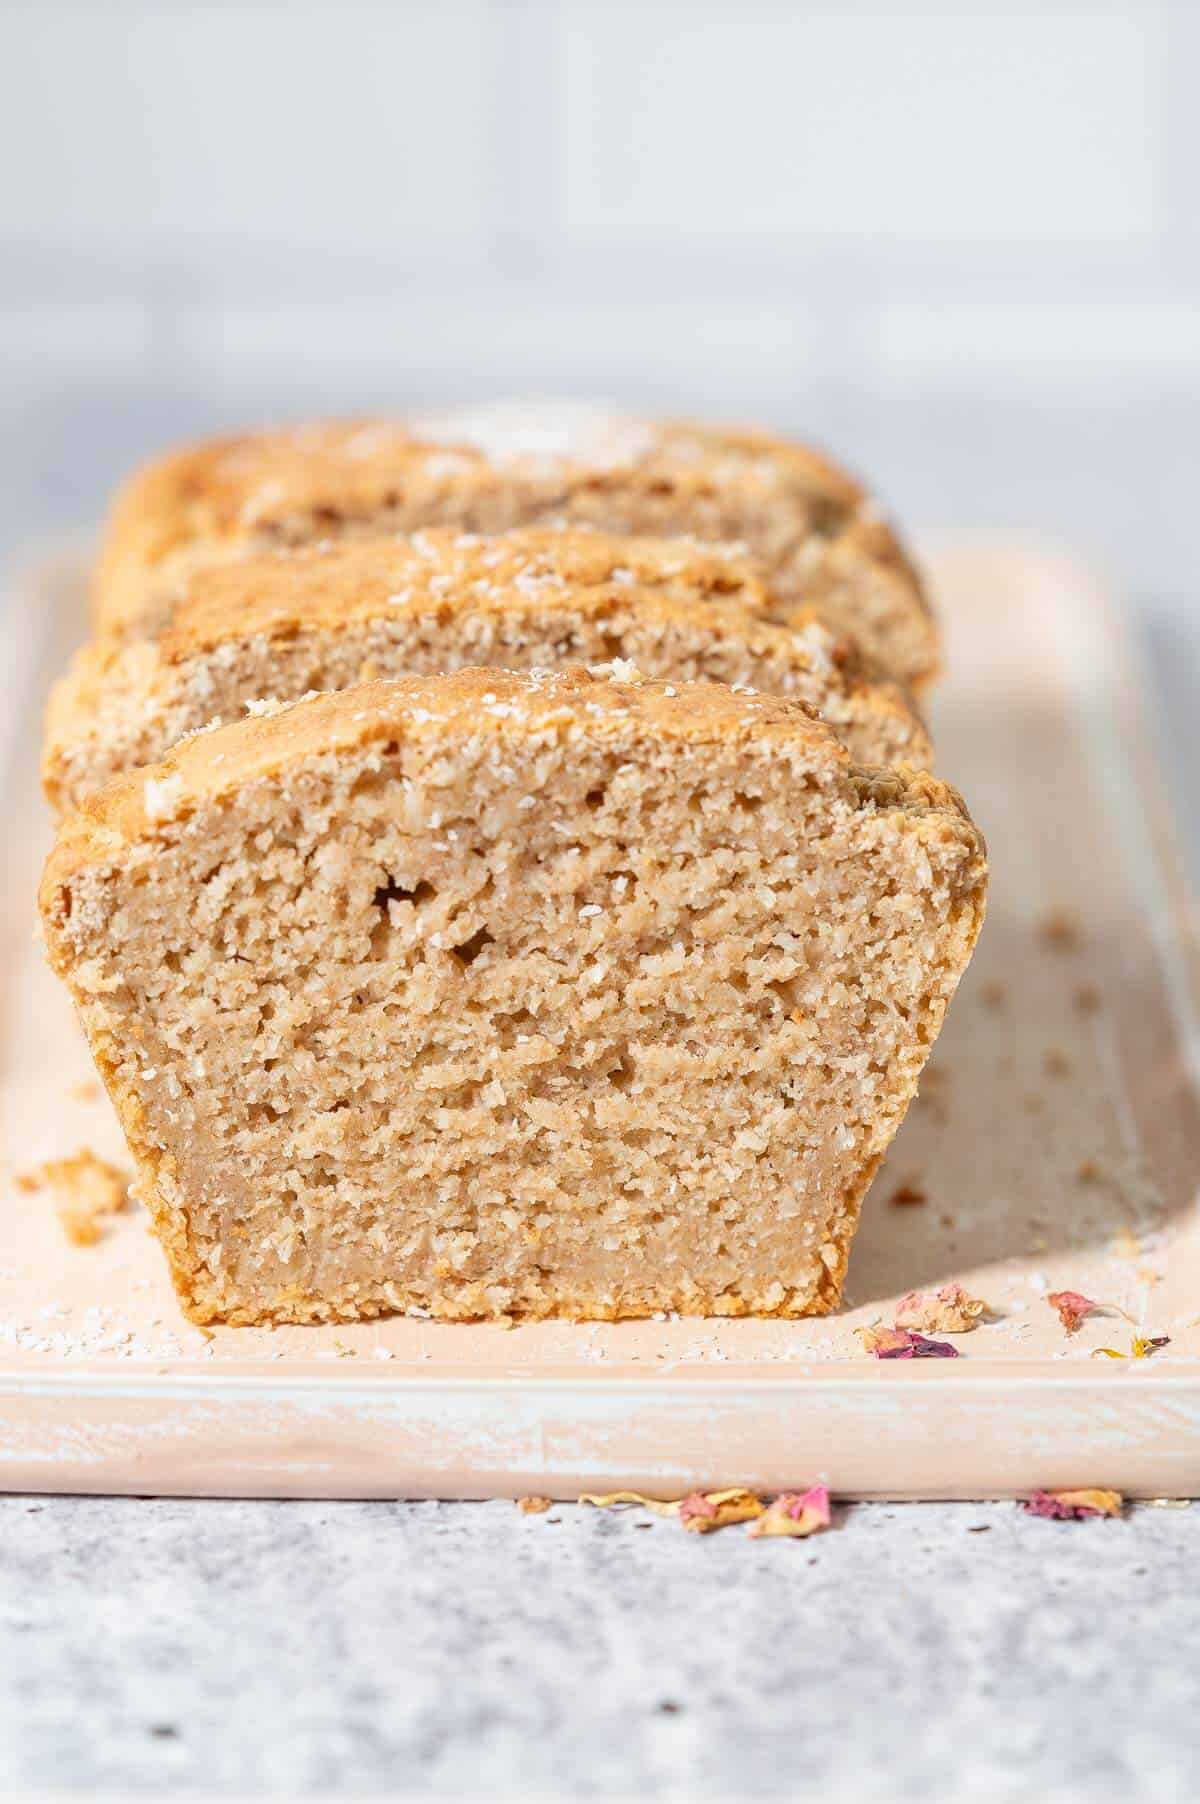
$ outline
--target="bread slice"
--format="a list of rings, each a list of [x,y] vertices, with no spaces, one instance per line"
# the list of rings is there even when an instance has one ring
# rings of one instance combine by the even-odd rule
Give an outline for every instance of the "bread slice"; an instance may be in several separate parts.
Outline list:
[[[156,761],[186,734],[307,693],[345,688],[367,676],[438,672],[474,665],[523,669],[624,659],[651,677],[721,680],[797,697],[824,713],[861,763],[931,763],[929,739],[913,708],[896,686],[870,681],[854,648],[815,618],[799,629],[765,621],[765,595],[744,558],[682,541],[643,541],[577,529],[526,528],[486,540],[442,527],[409,539],[366,539],[272,554],[194,572],[166,630],[157,640],[103,642],[83,649],[51,697],[42,772],[50,804],[65,811],[116,772]]]
[[[114,780],[67,823],[46,866],[40,899],[51,963],[66,981],[126,1134],[182,1302],[194,1320],[240,1323],[350,1319],[406,1308],[446,1318],[817,1313],[835,1307],[862,1195],[907,1106],[981,925],[985,887],[984,845],[955,792],[928,775],[858,767],[831,731],[796,703],[705,684],[623,683],[573,671],[543,676],[478,671],[368,683],[188,740],[154,769]]]
[[[101,631],[145,635],[161,630],[190,571],[205,564],[319,539],[445,525],[488,534],[525,524],[570,523],[641,535],[744,541],[772,588],[774,615],[786,623],[797,608],[816,608],[837,632],[850,632],[886,674],[918,690],[935,674],[939,659],[937,632],[918,578],[893,534],[858,483],[808,448],[763,433],[607,415],[586,409],[497,407],[408,421],[326,423],[235,437],[182,450],[142,469],[117,498],[97,571],[94,606]]]

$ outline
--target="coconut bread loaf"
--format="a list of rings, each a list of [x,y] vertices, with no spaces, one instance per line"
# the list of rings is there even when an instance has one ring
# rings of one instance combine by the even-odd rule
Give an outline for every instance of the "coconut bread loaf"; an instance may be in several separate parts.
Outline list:
[[[440,672],[475,665],[521,669],[624,660],[648,676],[726,681],[799,698],[825,715],[861,764],[931,763],[928,734],[898,686],[872,680],[856,648],[817,619],[785,628],[766,619],[766,594],[747,561],[724,549],[678,540],[649,541],[578,529],[525,528],[487,539],[443,528],[404,538],[359,539],[266,554],[191,572],[164,632],[155,640],[102,641],[85,648],[52,694],[42,775],[52,807],[68,810],[115,773],[160,759],[186,734],[313,691],[341,690],[369,676]]]
[[[742,541],[770,586],[772,615],[786,623],[798,609],[815,609],[838,633],[850,633],[887,675],[918,690],[934,676],[940,661],[936,628],[918,578],[898,542],[863,489],[831,462],[803,446],[759,432],[616,416],[585,408],[499,406],[396,422],[335,422],[243,435],[189,448],[151,464],[136,475],[117,498],[96,573],[93,605],[101,632],[146,636],[161,631],[195,568],[306,542],[443,525],[488,534],[527,524],[569,523],[629,534]]]
[[[862,1196],[906,1109],[980,928],[987,880],[983,843],[955,792],[927,774],[864,768],[800,703],[712,685],[476,671],[366,683],[187,740],[154,768],[112,780],[66,823],[46,867],[40,898],[50,962],[66,982],[137,1163],[138,1180],[184,1307],[197,1322],[305,1322],[417,1309],[444,1319],[820,1313],[835,1307]]]

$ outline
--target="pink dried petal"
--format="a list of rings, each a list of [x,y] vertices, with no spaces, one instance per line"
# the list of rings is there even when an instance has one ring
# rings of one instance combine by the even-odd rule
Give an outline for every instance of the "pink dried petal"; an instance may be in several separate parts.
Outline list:
[[[831,1521],[831,1506],[827,1486],[814,1486],[804,1493],[784,1493],[777,1497],[762,1515],[752,1522],[747,1532],[753,1537],[782,1537],[803,1538],[828,1528]]]
[[[705,1494],[693,1492],[680,1501],[678,1515],[684,1529],[697,1533],[707,1533],[738,1522],[751,1520],[764,1514],[764,1506],[757,1494],[741,1487]]]
[[[878,1359],[909,1358],[913,1357],[911,1338],[906,1330],[876,1326],[860,1330],[864,1350]]]
[[[676,1500],[658,1500],[633,1491],[581,1495],[578,1502],[603,1509],[622,1509],[628,1506],[642,1507],[660,1516],[679,1518],[684,1528],[695,1532],[706,1532],[735,1522],[748,1520],[762,1513],[764,1506],[758,1495],[741,1486],[707,1493],[694,1492]]]
[[[864,1349],[878,1359],[955,1358],[959,1356],[957,1349],[943,1341],[934,1340],[908,1329],[876,1326],[860,1331]]]
[[[1048,1293],[1046,1300],[1049,1305],[1057,1310],[1061,1323],[1068,1335],[1076,1333],[1084,1320],[1093,1313],[1102,1310],[1105,1306],[1075,1291],[1065,1290]]]
[[[1027,1513],[1048,1519],[1065,1520],[1080,1520],[1092,1517],[1120,1517],[1124,1501],[1117,1491],[1096,1489],[1049,1491],[1037,1489],[1024,1501],[1023,1508]]]
[[[958,1349],[947,1342],[927,1338],[919,1333],[910,1333],[913,1358],[956,1358],[960,1356]]]
[[[1024,1500],[1023,1509],[1031,1515],[1049,1519],[1065,1519],[1072,1516],[1072,1510],[1051,1494],[1039,1489],[1034,1491],[1028,1499]]]
[[[783,1493],[776,1501],[789,1516],[798,1519],[806,1515],[816,1519],[817,1525],[822,1528],[829,1527],[832,1517],[830,1493],[825,1485],[817,1485],[800,1494]]]

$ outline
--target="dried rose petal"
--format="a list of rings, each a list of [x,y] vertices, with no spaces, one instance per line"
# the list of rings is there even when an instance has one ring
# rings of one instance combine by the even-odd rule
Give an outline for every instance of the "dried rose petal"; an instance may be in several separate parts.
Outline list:
[[[864,1351],[879,1359],[900,1358],[912,1358],[911,1338],[905,1330],[874,1325],[855,1331],[860,1335]]]
[[[579,1503],[602,1509],[618,1508],[622,1506],[635,1506],[645,1508],[660,1516],[676,1516],[680,1509],[680,1500],[659,1500],[631,1491],[618,1491],[610,1494],[583,1494],[578,1498]]]
[[[911,1291],[901,1298],[896,1306],[895,1323],[898,1328],[916,1329],[928,1333],[963,1333],[972,1331],[988,1307],[982,1300],[971,1296],[956,1282],[944,1284],[935,1292]]]
[[[912,1354],[914,1358],[956,1358],[960,1356],[957,1348],[947,1342],[928,1338],[913,1331],[910,1335],[912,1346]]]
[[[897,1327],[891,1329],[878,1325],[855,1331],[861,1335],[864,1350],[878,1359],[954,1358],[959,1356],[957,1350],[948,1343],[931,1339],[911,1330]]]
[[[1058,1312],[1061,1323],[1068,1335],[1076,1333],[1084,1320],[1093,1313],[1106,1307],[1075,1291],[1065,1290],[1048,1293],[1046,1302]]]
[[[764,1506],[757,1494],[740,1487],[706,1493],[693,1492],[680,1499],[661,1501],[633,1491],[620,1491],[608,1494],[582,1494],[578,1502],[600,1508],[642,1507],[660,1516],[679,1518],[685,1528],[695,1532],[708,1532],[735,1522],[749,1520],[762,1513]]]
[[[552,1506],[552,1501],[549,1497],[538,1495],[528,1495],[517,1499],[517,1506],[521,1513],[528,1515],[546,1513]]]
[[[1121,1517],[1124,1500],[1119,1492],[1099,1489],[1067,1490],[1048,1492],[1040,1489],[1034,1491],[1022,1506],[1027,1513],[1049,1519],[1066,1520],[1078,1520],[1093,1517]]]
[[[741,1487],[724,1491],[708,1493],[693,1493],[681,1500],[678,1509],[679,1518],[685,1530],[696,1533],[708,1533],[741,1521],[748,1521],[761,1516],[765,1510],[762,1500],[754,1493]]]
[[[828,1528],[831,1521],[830,1491],[824,1486],[816,1486],[803,1493],[782,1493],[751,1525],[747,1532],[751,1537],[782,1537],[803,1538]]]
[[[1103,1356],[1114,1359],[1123,1359],[1127,1358],[1142,1359],[1149,1357],[1160,1348],[1170,1344],[1170,1336],[1144,1337],[1135,1335],[1131,1341],[1130,1351],[1127,1355],[1114,1348],[1108,1347],[1093,1349],[1092,1357]]]

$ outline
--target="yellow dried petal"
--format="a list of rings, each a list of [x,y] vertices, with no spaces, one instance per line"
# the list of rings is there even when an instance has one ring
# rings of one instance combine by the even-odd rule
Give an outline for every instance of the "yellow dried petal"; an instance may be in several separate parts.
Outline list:
[[[1126,1358],[1141,1359],[1148,1358],[1162,1347],[1170,1343],[1170,1336],[1133,1336],[1128,1355],[1116,1349],[1108,1347],[1093,1349],[1093,1356],[1101,1355],[1111,1358],[1122,1359]]]
[[[785,1493],[778,1496],[757,1521],[753,1522],[747,1533],[753,1537],[779,1537],[804,1538],[828,1528],[831,1518],[828,1488],[818,1486],[802,1494]]]
[[[741,1487],[712,1493],[693,1493],[681,1500],[677,1510],[684,1529],[696,1533],[706,1533],[744,1521],[750,1521],[763,1515],[765,1506],[756,1494]]]
[[[579,1503],[602,1509],[630,1506],[642,1507],[662,1516],[673,1516],[679,1513],[681,1500],[658,1500],[633,1491],[618,1491],[610,1494],[583,1494],[578,1498]]]
[[[1122,1494],[1114,1490],[1100,1489],[1057,1490],[1049,1493],[1055,1500],[1067,1508],[1087,1510],[1106,1517],[1118,1517],[1122,1514],[1123,1504]]]

